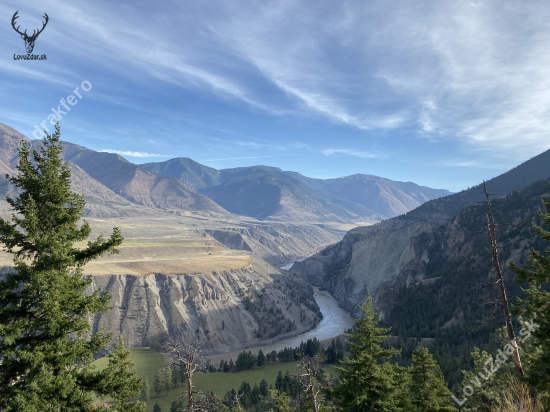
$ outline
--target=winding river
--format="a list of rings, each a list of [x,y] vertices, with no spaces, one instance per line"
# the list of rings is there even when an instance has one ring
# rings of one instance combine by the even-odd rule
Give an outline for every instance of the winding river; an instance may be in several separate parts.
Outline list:
[[[281,350],[287,347],[293,348],[299,346],[301,342],[306,341],[315,337],[320,341],[338,336],[355,324],[349,313],[339,306],[335,298],[332,297],[328,291],[321,291],[318,287],[314,287],[314,297],[323,315],[323,318],[316,328],[302,334],[266,345],[249,348],[245,349],[255,354],[261,349],[264,353]],[[213,361],[223,358],[227,360],[237,356],[240,351],[220,353],[210,356]]]
[[[278,351],[287,347],[293,348],[299,346],[301,342],[306,341],[315,337],[320,341],[338,336],[354,325],[353,319],[348,312],[339,306],[335,298],[334,299],[327,290],[320,291],[318,287],[314,287],[314,297],[323,315],[323,318],[317,327],[306,333],[279,341],[265,347],[264,352],[274,350]]]

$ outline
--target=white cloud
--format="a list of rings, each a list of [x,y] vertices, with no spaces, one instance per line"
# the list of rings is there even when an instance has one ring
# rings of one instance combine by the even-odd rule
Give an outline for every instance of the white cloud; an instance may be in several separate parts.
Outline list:
[[[262,142],[248,141],[237,141],[233,143],[235,144],[244,147],[250,147],[256,149],[266,149],[285,150],[286,148],[280,145],[275,144],[271,143]]]
[[[198,161],[201,162],[208,162],[221,161],[230,160],[249,159],[254,159],[261,158],[274,157],[272,156],[252,156],[250,157],[246,156],[248,157],[243,157],[225,158],[218,159],[202,160]]]
[[[321,152],[326,156],[328,156],[336,154],[340,154],[357,157],[364,158],[376,158],[381,159],[386,158],[389,156],[376,152],[359,151],[348,149],[334,149],[326,149]]]
[[[500,170],[504,171],[508,168],[507,165],[496,163],[490,159],[480,160],[463,160],[451,159],[435,163],[436,166],[443,167],[455,167],[468,168],[485,169]]]
[[[154,157],[170,157],[170,155],[166,155],[149,153],[143,152],[127,151],[123,151],[108,149],[104,149],[99,151],[101,152],[114,153],[124,156],[141,158]]]
[[[206,92],[218,98],[244,103],[254,110],[281,116],[291,115],[324,120],[362,130],[379,132],[397,140],[405,134],[433,140],[459,142],[466,150],[486,152],[493,157],[526,159],[550,147],[550,26],[550,9],[545,1],[507,2],[492,0],[477,3],[449,0],[422,2],[373,0],[321,1],[314,6],[301,0],[266,1],[262,2],[219,0],[208,2],[166,2],[154,8],[102,1],[73,3],[35,0],[24,4],[40,18],[45,9],[55,17],[39,40],[54,50],[64,53],[62,61],[81,61],[92,62],[137,84],[147,84],[152,77],[173,86],[175,95],[183,88]],[[8,62],[0,63],[0,72],[15,76],[20,66],[23,76],[70,86],[78,74],[48,59],[48,65],[37,69]],[[116,97],[116,91],[97,89],[103,100],[131,107],[129,101]],[[14,36],[11,26],[0,26],[0,34]],[[19,3],[13,2],[0,8],[5,15]],[[0,51],[9,55],[5,45],[0,45]]]

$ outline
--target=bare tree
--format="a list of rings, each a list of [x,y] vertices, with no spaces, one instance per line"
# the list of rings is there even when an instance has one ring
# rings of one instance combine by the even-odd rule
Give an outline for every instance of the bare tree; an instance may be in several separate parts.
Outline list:
[[[494,217],[491,203],[486,186],[484,181],[483,185],[483,189],[488,207],[488,211],[486,227],[491,249],[493,262],[497,279],[495,283],[499,286],[500,289],[501,305],[505,319],[505,321],[508,338],[514,349],[513,355],[516,368],[517,371],[520,376],[524,376],[524,373],[520,357],[511,316],[502,273],[499,262],[498,250],[496,236],[496,227],[501,225],[496,224]]]
[[[298,376],[304,390],[307,394],[312,406],[313,412],[319,412],[320,394],[320,385],[318,379],[317,379],[319,363],[323,361],[323,357],[318,354],[312,357],[306,356],[302,356],[298,367],[299,369]]]
[[[220,410],[220,400],[215,396],[206,392],[195,390],[192,381],[194,373],[205,369],[207,364],[205,357],[201,355],[200,351],[203,343],[196,341],[184,343],[176,341],[167,342],[167,346],[171,356],[170,364],[182,369],[187,382],[187,390],[182,396],[188,399],[188,412],[214,412]]]

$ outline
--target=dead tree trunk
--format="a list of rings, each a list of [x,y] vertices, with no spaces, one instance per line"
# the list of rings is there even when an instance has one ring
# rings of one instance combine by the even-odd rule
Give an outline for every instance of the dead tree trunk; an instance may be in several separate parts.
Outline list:
[[[184,344],[177,342],[169,342],[168,345],[172,354],[173,359],[171,363],[184,370],[185,377],[187,381],[187,387],[188,409],[189,412],[195,412],[205,410],[195,402],[194,394],[198,394],[203,392],[193,390],[193,385],[192,381],[193,375],[196,371],[202,369],[205,365],[204,357],[200,354],[201,344],[198,342],[193,342]]]
[[[516,368],[517,371],[520,376],[524,376],[524,373],[521,361],[509,308],[503,277],[499,262],[497,242],[496,239],[496,225],[488,192],[484,182],[483,188],[489,210],[486,227],[491,247],[493,264],[497,275],[497,284],[499,285],[503,312],[504,315],[508,338],[514,349],[513,355]]]
[[[316,373],[315,369],[322,359],[317,355],[312,358],[307,356],[303,356],[300,361],[300,367],[301,371],[300,376],[303,380],[303,384],[306,394],[307,392],[311,401],[313,412],[319,412],[319,386],[317,382],[315,377]]]

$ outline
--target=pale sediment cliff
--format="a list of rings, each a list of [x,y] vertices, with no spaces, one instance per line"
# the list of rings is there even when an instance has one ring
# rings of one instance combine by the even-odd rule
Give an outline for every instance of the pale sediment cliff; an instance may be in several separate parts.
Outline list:
[[[250,224],[246,227],[230,227],[213,230],[205,230],[209,235],[225,246],[231,249],[250,251],[273,265],[281,265],[313,254],[325,247],[342,239],[344,231],[329,231],[315,225],[270,222],[269,224]]]
[[[185,274],[167,274],[152,273],[144,276],[128,275],[93,275],[92,289],[100,288],[111,291],[111,311],[97,317],[94,322],[94,331],[104,327],[106,332],[112,332],[115,339],[122,335],[128,347],[149,346],[167,339],[201,340],[206,348],[237,349],[265,340],[284,337],[289,334],[301,333],[311,329],[319,322],[322,316],[313,298],[313,291],[303,277],[291,277],[280,274],[278,270],[255,258],[253,264],[247,267],[217,272]]]
[[[365,302],[369,293],[377,301],[387,290],[410,284],[424,279],[426,265],[430,260],[428,250],[434,241],[433,229],[431,225],[424,223],[416,223],[410,226],[396,230],[378,230],[374,227],[357,228],[350,231],[341,242],[301,262],[296,262],[291,270],[303,273],[311,283],[329,289],[341,305],[356,316],[360,315],[359,306]],[[385,314],[381,311],[381,317]]]

